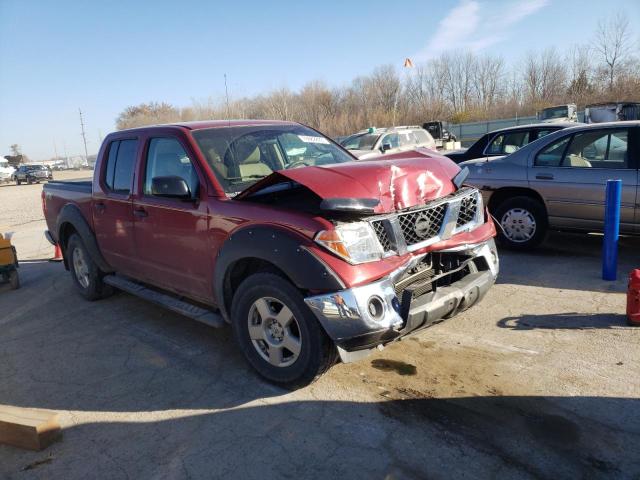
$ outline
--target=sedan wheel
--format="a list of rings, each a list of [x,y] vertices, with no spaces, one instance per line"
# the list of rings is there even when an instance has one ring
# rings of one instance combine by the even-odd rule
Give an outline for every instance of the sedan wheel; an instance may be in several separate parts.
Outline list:
[[[298,358],[301,351],[302,341],[299,325],[291,310],[279,300],[269,297],[263,297],[256,300],[250,308],[248,316],[248,330],[253,346],[261,357],[272,365],[278,367],[286,367],[292,365]]]
[[[529,241],[534,237],[536,230],[536,222],[532,213],[525,209],[521,208],[512,208],[503,215],[500,222],[506,237],[513,242],[520,243]]]

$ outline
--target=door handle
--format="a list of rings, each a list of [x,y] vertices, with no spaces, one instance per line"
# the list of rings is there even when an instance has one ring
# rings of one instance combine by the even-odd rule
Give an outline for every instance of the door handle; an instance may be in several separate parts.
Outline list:
[[[541,180],[553,180],[554,178],[553,174],[537,174],[535,178]]]
[[[133,212],[136,217],[143,218],[148,216],[148,212],[144,209],[142,208],[138,208],[133,210],[135,211]]]
[[[95,202],[95,207],[98,212],[102,213],[106,209],[106,205],[102,202],[97,202],[96,204]]]

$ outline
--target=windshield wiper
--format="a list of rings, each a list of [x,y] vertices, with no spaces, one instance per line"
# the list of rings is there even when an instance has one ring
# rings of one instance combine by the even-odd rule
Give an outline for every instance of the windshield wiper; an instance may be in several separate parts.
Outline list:
[[[249,176],[228,178],[226,179],[230,184],[245,183],[252,179],[261,179],[265,177],[264,175],[247,175]]]

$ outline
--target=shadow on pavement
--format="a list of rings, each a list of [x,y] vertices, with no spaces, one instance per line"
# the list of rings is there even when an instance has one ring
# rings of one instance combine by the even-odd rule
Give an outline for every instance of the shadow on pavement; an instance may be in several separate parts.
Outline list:
[[[66,429],[62,441],[50,447],[53,461],[38,467],[43,478],[244,478],[378,478],[382,479],[427,478],[636,478],[640,471],[640,401],[636,399],[593,397],[466,397],[462,398],[410,398],[368,403],[325,401],[298,401],[252,406],[217,412],[193,412],[178,418],[154,420],[152,411],[143,410],[127,421],[120,421],[116,415],[108,421],[82,424]],[[46,455],[0,446],[0,472],[17,476],[20,469]]]
[[[498,327],[516,330],[551,329],[607,329],[623,327],[627,326],[626,315],[608,313],[596,314],[588,314],[573,312],[566,313],[548,314],[540,315],[528,314],[515,317],[507,317],[497,322]]]
[[[602,268],[601,259],[602,237],[595,235],[578,234],[551,232],[543,245],[530,252],[519,252],[500,249],[501,270],[497,282],[503,284],[512,284],[573,290],[613,292],[625,292],[628,273],[635,268],[640,268],[640,237],[621,237],[619,246],[618,279],[614,282],[604,281],[601,277]]]

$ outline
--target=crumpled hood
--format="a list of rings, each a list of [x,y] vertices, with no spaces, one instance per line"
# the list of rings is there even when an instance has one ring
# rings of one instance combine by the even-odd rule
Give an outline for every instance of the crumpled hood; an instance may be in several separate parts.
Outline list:
[[[458,166],[447,158],[435,155],[430,158],[426,157],[352,162],[323,166],[312,166],[278,171],[266,177],[236,197],[240,199],[266,187],[287,180],[291,180],[308,188],[323,199],[339,198],[374,199],[379,200],[379,205],[374,209],[374,213],[389,213],[423,204],[427,202],[453,193],[456,189],[451,179],[461,170]]]

